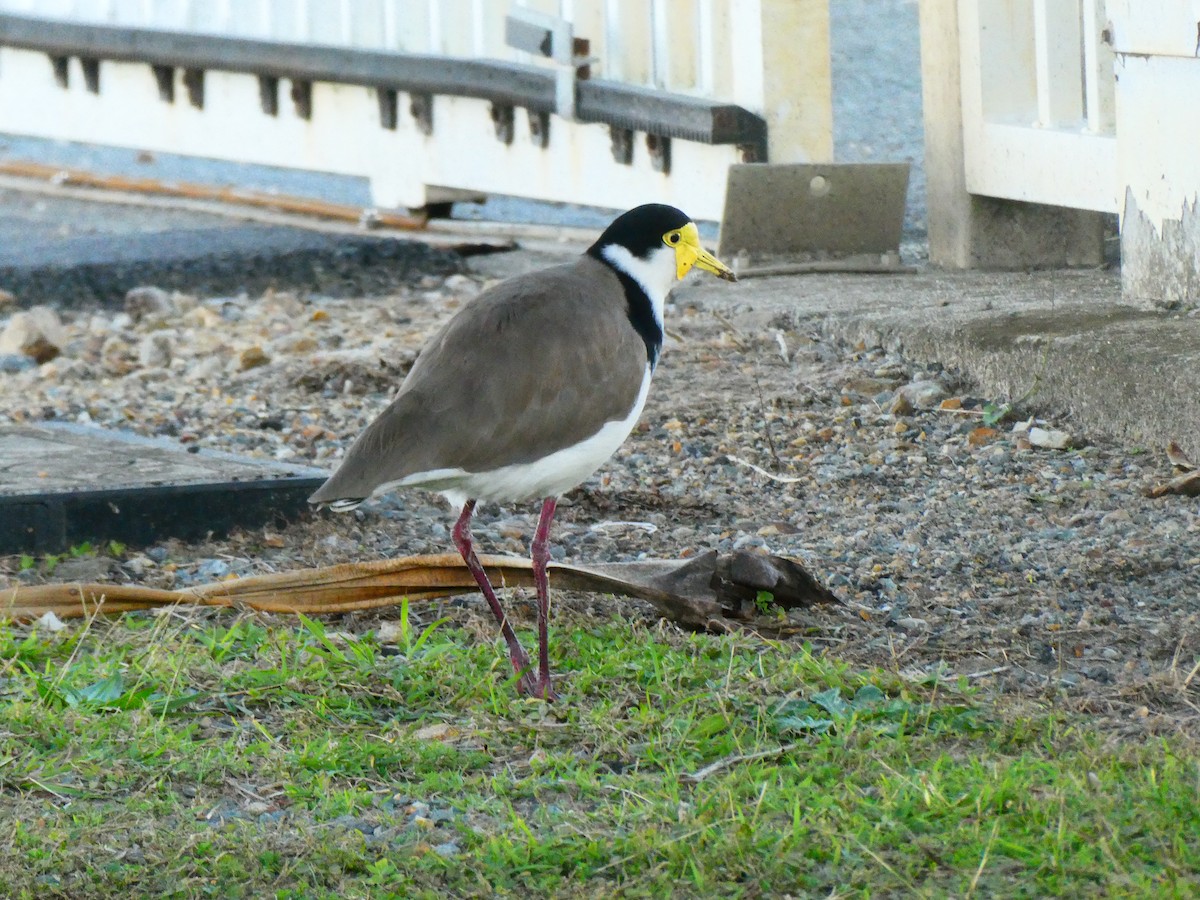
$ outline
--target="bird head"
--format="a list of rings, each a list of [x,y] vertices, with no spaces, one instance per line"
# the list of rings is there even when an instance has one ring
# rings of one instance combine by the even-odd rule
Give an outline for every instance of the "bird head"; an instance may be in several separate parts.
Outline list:
[[[693,267],[707,271],[725,280],[737,281],[735,273],[702,246],[696,225],[680,210],[664,204],[645,204],[616,217],[588,252],[638,279],[653,294],[665,295],[677,280],[682,280]]]

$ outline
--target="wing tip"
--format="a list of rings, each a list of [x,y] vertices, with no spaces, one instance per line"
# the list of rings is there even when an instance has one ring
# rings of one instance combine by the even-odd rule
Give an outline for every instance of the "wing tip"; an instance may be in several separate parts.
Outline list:
[[[352,511],[360,506],[367,498],[341,498],[333,500],[318,500],[315,495],[310,497],[308,502],[319,508],[327,508],[335,512],[347,512]]]

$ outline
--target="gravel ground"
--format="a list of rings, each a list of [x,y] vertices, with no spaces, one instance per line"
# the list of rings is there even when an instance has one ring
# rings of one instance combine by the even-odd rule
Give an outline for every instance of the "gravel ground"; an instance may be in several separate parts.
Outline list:
[[[822,339],[818,321],[799,321],[785,311],[740,306],[716,286],[684,286],[669,312],[669,340],[643,421],[601,473],[564,499],[555,532],[554,557],[582,562],[690,555],[706,549],[754,548],[799,559],[846,601],[845,607],[797,613],[812,646],[855,664],[962,677],[977,687],[1111,719],[1114,736],[1173,730],[1200,736],[1200,521],[1194,499],[1147,499],[1145,490],[1171,475],[1165,458],[1073,435],[1074,450],[1042,450],[1012,415],[989,430],[983,423],[990,405],[949,372],[920,367],[879,347],[837,345]],[[56,418],[124,428],[217,449],[332,466],[353,436],[383,405],[428,333],[491,280],[484,275],[428,277],[387,297],[340,299],[286,294],[212,299],[142,294],[128,309],[64,312],[63,355],[39,367],[15,365],[0,377],[0,423]],[[375,501],[349,517],[323,513],[285,529],[235,535],[227,541],[145,548],[122,559],[68,560],[55,579],[105,578],[164,586],[298,567],[452,549],[448,531],[454,516],[436,497],[412,491]],[[482,508],[475,533],[487,551],[524,553],[535,522],[536,503],[517,509]],[[560,597],[559,628],[611,613],[652,616],[648,607],[581,595]],[[486,611],[474,599],[446,604],[454,616],[487,629]],[[30,580],[42,577],[0,558],[0,578]],[[378,618],[362,614],[345,623],[348,628],[373,628]],[[532,616],[525,597],[515,602],[516,616]]]

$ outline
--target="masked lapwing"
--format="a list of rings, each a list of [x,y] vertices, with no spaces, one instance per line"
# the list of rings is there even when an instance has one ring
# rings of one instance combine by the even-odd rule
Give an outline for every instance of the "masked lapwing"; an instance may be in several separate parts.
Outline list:
[[[552,699],[548,649],[549,595],[547,573],[549,532],[558,497],[594,473],[627,438],[642,412],[662,346],[664,305],[674,284],[695,267],[734,282],[735,274],[701,246],[697,227],[684,213],[670,206],[649,203],[620,215],[578,261],[508,279],[478,295],[427,342],[391,404],[355,439],[339,468],[309,500],[339,511],[352,510],[370,496],[405,486],[441,492],[461,513],[453,530],[453,540],[497,619],[523,694]],[[539,655],[536,675],[473,549],[470,520],[478,501],[508,503],[541,498],[543,504],[530,551],[538,600]]]

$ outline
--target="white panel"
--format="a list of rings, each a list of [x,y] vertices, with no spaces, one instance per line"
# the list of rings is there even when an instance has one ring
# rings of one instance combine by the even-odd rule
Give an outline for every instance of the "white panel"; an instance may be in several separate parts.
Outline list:
[[[1118,55],[1118,78],[1116,90],[1119,180],[1123,201],[1124,185],[1128,185],[1138,208],[1160,229],[1162,221],[1181,219],[1183,203],[1195,204],[1200,195],[1200,118],[1195,112],[1200,94],[1200,59],[1162,56],[1148,57]]]
[[[967,190],[972,194],[1104,212],[1118,212],[1123,192],[1117,181],[1117,144],[1111,133],[1099,133],[1082,125],[1082,70],[1084,62],[1079,27],[1080,8],[1075,0],[959,0],[959,25],[964,166]],[[1045,127],[1064,119],[1076,123],[1073,127]]]
[[[974,194],[1112,213],[1119,212],[1117,170],[1117,143],[1115,138],[1077,131],[1072,132],[997,123],[985,123],[965,160],[967,191]]]
[[[1107,0],[1106,7],[1107,18],[1112,24],[1112,47],[1118,52],[1196,58],[1200,53],[1200,0]]]
[[[1084,59],[1083,74],[1085,86],[1085,113],[1089,131],[1107,134],[1113,133],[1115,128],[1115,111],[1114,88],[1115,84],[1114,57],[1111,46],[1103,37],[1107,27],[1104,17],[1104,0],[1083,0],[1083,27]]]
[[[1033,9],[1038,118],[1039,123],[1045,126],[1057,126],[1079,123],[1083,117],[1083,107],[1081,13],[1077,0],[1035,0]]]

